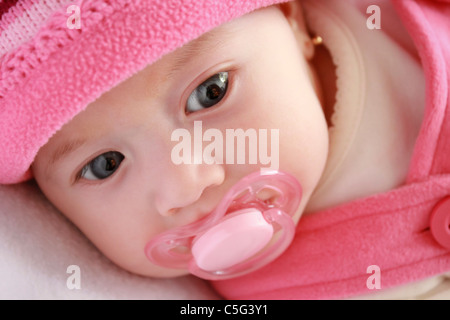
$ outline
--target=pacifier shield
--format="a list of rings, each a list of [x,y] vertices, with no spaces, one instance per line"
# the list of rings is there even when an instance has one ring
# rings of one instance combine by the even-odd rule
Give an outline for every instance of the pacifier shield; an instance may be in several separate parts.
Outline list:
[[[212,227],[206,232],[195,239],[192,248],[192,254],[198,267],[206,271],[223,270],[242,262],[254,255],[266,246],[273,236],[273,227],[264,218],[261,212],[256,209],[251,208],[242,210],[233,214],[233,216]]]

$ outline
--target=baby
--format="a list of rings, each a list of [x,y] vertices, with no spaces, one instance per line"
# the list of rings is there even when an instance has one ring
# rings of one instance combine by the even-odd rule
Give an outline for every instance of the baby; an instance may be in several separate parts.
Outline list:
[[[276,270],[277,279],[269,284],[293,277],[291,271],[284,272],[297,259],[288,259],[299,246],[315,245],[308,228],[333,210],[375,194],[383,194],[402,186],[412,177],[410,167],[425,112],[425,78],[418,51],[388,1],[380,1],[367,15],[365,11],[371,5],[365,1],[260,1],[236,14],[231,10],[233,1],[224,9],[226,18],[184,38],[168,49],[140,55],[136,50],[146,47],[139,40],[104,46],[121,45],[130,50],[117,49],[117,56],[105,55],[99,58],[122,64],[120,81],[112,82],[100,72],[108,68],[110,62],[83,80],[92,79],[92,89],[96,92],[87,105],[82,105],[84,92],[72,92],[75,107],[64,112],[65,104],[54,108],[54,115],[64,114],[66,121],[49,129],[51,136],[38,139],[29,172],[13,181],[11,172],[3,172],[3,183],[17,182],[32,176],[48,199],[84,233],[109,259],[130,272],[153,277],[172,277],[188,274],[187,269],[166,268],[152,263],[145,254],[145,247],[156,235],[197,222],[211,214],[231,188],[244,177],[268,167],[288,173],[301,184],[301,201],[292,216],[293,223],[299,224],[293,246],[275,262],[249,276],[215,283],[216,287],[225,297],[237,298],[238,285],[255,288],[251,282],[269,279],[263,274]],[[75,80],[84,73],[82,62],[91,67],[104,62],[83,54],[84,11],[88,6],[81,7],[81,28],[72,30],[82,44],[71,53],[80,57],[65,76],[75,89],[81,80]],[[270,153],[270,166],[259,157],[251,162],[252,137],[245,137],[248,144],[227,149],[229,136],[225,133],[232,129],[258,133],[258,148]],[[286,296],[273,294],[277,289],[239,292],[245,298],[297,298],[326,296],[289,292]],[[433,269],[433,288],[449,284],[441,274],[450,270],[448,250],[444,250],[443,269]],[[203,144],[182,149],[179,132],[187,133],[189,141],[202,134]],[[98,41],[103,41],[102,33],[118,31],[113,20],[102,19],[103,29],[97,31]],[[46,118],[35,117],[20,134],[27,135]],[[224,156],[243,149],[248,157],[240,162]],[[228,140],[220,144],[205,143],[208,131],[217,140],[221,137]],[[368,292],[364,288],[342,293],[342,297]],[[108,15],[107,1],[96,1],[106,6],[92,7]],[[125,60],[134,56],[141,63],[139,68]],[[423,276],[399,282],[393,281],[388,286],[419,280]],[[363,259],[361,263],[367,266],[377,264],[377,260]],[[349,245],[359,240],[343,236],[341,240]],[[190,1],[180,1],[180,8],[189,8]],[[159,41],[174,41],[167,33]],[[49,71],[54,83],[58,87],[58,77]],[[259,134],[271,129],[271,136]],[[40,95],[51,101],[52,94]],[[329,221],[337,223],[337,213]],[[165,43],[154,42],[153,49]],[[173,161],[176,155],[184,161]],[[153,63],[145,64],[144,56]],[[413,293],[423,294],[428,288]],[[361,214],[356,209],[354,219]]]
[[[212,212],[227,191],[241,178],[260,169],[260,164],[174,164],[171,158],[172,150],[176,144],[171,140],[172,132],[183,127],[194,135],[194,121],[202,121],[202,129],[215,128],[223,132],[230,128],[280,128],[279,142],[280,168],[296,177],[302,183],[303,201],[295,216],[297,222],[321,175],[327,157],[328,139],[326,122],[318,96],[319,88],[317,77],[308,61],[313,57],[314,47],[301,23],[293,23],[294,34],[280,7],[274,6],[250,14],[219,27],[159,60],[104,94],[75,117],[53,136],[39,151],[32,166],[33,174],[41,189],[51,202],[83,231],[104,254],[123,268],[146,276],[169,277],[185,274],[186,270],[166,269],[151,265],[142,251],[149,239],[164,231],[194,222]],[[300,138],[294,147],[290,141],[293,136]],[[217,96],[211,93],[207,90],[217,90]]]

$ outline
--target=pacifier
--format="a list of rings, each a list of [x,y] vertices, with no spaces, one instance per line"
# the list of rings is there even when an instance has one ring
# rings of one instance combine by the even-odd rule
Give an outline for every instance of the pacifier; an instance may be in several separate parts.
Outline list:
[[[205,217],[191,224],[172,229],[158,235],[146,244],[145,253],[151,262],[162,267],[188,269],[191,274],[204,279],[215,280],[233,278],[251,272],[269,263],[281,254],[291,243],[295,233],[295,224],[292,218],[300,203],[301,197],[301,187],[298,181],[292,176],[284,172],[267,170],[253,173],[243,178],[228,191],[213,212]]]

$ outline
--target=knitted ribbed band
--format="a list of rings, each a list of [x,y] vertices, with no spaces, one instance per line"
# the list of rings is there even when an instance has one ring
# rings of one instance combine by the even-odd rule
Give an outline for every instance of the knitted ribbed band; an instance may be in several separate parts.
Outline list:
[[[286,1],[282,0],[89,0],[82,1],[55,0],[0,0],[0,184],[20,182],[31,178],[30,166],[37,152],[56,131],[102,94],[169,52],[215,27],[225,22],[262,7]],[[78,29],[74,19],[77,14],[80,18]]]

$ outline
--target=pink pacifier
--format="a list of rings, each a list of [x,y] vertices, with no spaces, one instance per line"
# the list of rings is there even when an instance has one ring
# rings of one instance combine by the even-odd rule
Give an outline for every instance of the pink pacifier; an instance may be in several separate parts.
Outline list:
[[[292,216],[300,204],[301,196],[301,187],[297,180],[289,174],[278,171],[258,171],[243,178],[228,191],[214,211],[202,219],[188,225],[172,229],[157,236],[148,243],[145,249],[145,253],[151,262],[162,267],[188,269],[190,273],[204,279],[216,280],[236,277],[255,270],[265,265],[280,255],[290,245],[295,233],[295,226]]]

